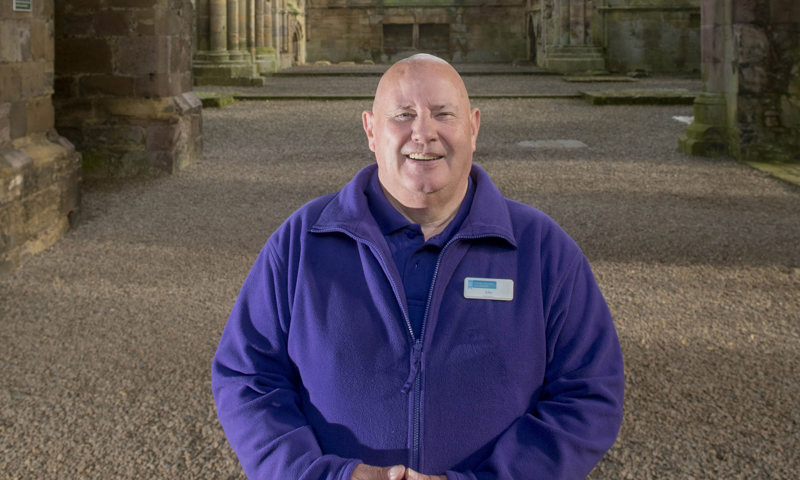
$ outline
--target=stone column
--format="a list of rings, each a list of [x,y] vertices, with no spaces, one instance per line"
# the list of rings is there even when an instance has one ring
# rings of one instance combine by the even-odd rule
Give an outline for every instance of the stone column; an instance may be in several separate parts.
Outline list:
[[[601,51],[587,35],[587,19],[591,17],[587,9],[594,5],[590,0],[553,0],[553,38],[546,42],[549,44],[542,63],[547,69],[563,73],[596,72],[605,70],[605,60]]]
[[[248,0],[247,14],[248,32],[248,46],[250,51],[254,52],[257,45],[256,38],[256,6],[255,8],[256,0]]]
[[[234,85],[259,86],[264,84],[264,79],[259,76],[251,54],[247,49],[247,37],[248,33],[247,24],[241,27],[241,23],[248,12],[248,0],[197,0],[208,4],[209,20],[209,51],[197,55],[193,65],[194,79],[195,85]]]
[[[231,60],[239,61],[244,58],[243,52],[240,51],[239,46],[239,39],[240,35],[239,24],[239,0],[227,0],[227,39],[228,53]]]
[[[210,33],[209,22],[209,0],[197,0],[196,5],[196,36],[197,46],[196,44],[197,51],[207,51],[210,49],[209,44],[209,37]]]
[[[780,176],[781,169],[773,171],[774,164],[787,163],[800,163],[800,51],[800,4],[793,0],[766,0],[762,2],[733,0],[701,0],[701,31],[703,91],[694,102],[695,119],[679,140],[680,151],[688,154],[705,155],[729,154],[756,167]]]
[[[227,33],[227,9],[226,0],[208,0],[209,4],[209,47],[210,49],[209,56],[221,61],[228,60]]]
[[[255,32],[255,47],[258,49],[265,47],[265,32],[264,25],[265,21],[264,0],[256,0],[254,8],[255,10],[254,26]]]
[[[586,8],[585,0],[570,0],[569,11],[569,44],[574,45],[585,45],[586,35],[585,36]]]
[[[701,4],[701,65],[703,81],[703,90],[694,101],[694,121],[679,139],[679,148],[683,153],[706,156],[722,155],[728,153],[727,139],[728,131],[728,120],[726,90],[726,77],[731,77],[734,72],[728,71],[733,53],[726,51],[726,45],[731,45],[731,33],[729,28],[731,12],[730,0],[718,0],[708,1],[704,0]]]
[[[238,0],[238,27],[239,35],[238,50],[244,54],[247,54],[249,47],[248,49],[247,8],[248,0]]]
[[[274,6],[273,7],[274,0],[266,0],[266,3],[264,11],[264,33],[265,47],[274,47],[274,35],[273,22],[274,14],[273,10]]]

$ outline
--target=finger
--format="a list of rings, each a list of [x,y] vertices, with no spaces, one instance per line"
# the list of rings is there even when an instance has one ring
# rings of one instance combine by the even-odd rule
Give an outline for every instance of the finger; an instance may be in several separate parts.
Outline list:
[[[406,468],[401,465],[396,465],[388,469],[387,475],[389,480],[402,480],[406,472]]]

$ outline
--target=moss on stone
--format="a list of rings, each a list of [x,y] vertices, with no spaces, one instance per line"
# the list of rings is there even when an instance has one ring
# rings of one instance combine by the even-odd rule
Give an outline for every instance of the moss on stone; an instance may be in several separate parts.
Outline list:
[[[201,101],[204,108],[221,108],[235,102],[235,94],[227,94],[212,92],[196,92],[196,94]]]

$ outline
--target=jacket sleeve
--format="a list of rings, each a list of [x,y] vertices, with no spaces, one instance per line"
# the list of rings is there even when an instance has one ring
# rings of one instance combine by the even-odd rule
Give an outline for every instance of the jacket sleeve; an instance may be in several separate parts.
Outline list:
[[[547,367],[545,381],[538,399],[528,413],[514,422],[497,440],[489,457],[473,472],[447,472],[448,480],[583,479],[588,475],[615,441],[621,424],[624,388],[624,373],[622,356],[618,339],[608,308],[591,272],[588,262],[582,254],[577,255],[572,266],[558,283],[545,288],[545,318],[547,322]]]
[[[286,268],[271,251],[268,244],[259,256],[244,284],[223,332],[212,366],[212,388],[218,416],[230,444],[237,455],[245,473],[251,479],[326,479],[349,480],[358,461],[329,455],[324,455],[300,407],[299,381],[287,351],[287,336],[290,312],[288,278]]]

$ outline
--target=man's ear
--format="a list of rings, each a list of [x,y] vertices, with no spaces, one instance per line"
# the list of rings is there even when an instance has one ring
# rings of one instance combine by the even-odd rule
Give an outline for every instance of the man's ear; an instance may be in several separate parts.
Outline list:
[[[472,147],[473,153],[476,149],[477,145],[477,137],[480,126],[480,113],[479,109],[475,108],[470,111],[470,119],[472,138]]]
[[[368,139],[368,144],[371,151],[375,152],[374,125],[374,116],[373,112],[369,111],[362,111],[362,117],[363,127]]]

